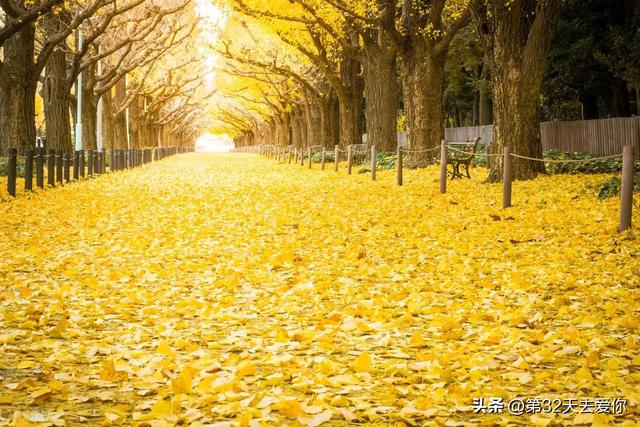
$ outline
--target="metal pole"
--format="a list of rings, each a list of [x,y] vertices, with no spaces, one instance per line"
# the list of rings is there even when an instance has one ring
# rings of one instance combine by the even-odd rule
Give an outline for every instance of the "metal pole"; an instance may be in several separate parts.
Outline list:
[[[76,151],[83,149],[82,132],[82,98],[83,78],[83,74],[81,71],[78,75],[76,88],[77,104],[76,120],[75,141],[75,147]],[[77,51],[80,52],[83,48],[83,37],[82,30],[78,29],[77,47]]]
[[[97,121],[96,132],[97,150],[102,154],[104,149],[103,138],[103,117],[104,105],[102,96],[98,97],[97,112]],[[97,63],[97,76],[100,80],[102,73],[102,62],[100,59]],[[98,44],[98,56],[100,53],[100,47]],[[105,171],[100,170],[100,174]]]

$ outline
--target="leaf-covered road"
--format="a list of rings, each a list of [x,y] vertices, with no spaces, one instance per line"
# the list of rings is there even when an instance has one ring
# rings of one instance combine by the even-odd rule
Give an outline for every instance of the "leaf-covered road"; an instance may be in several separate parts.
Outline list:
[[[0,204],[0,425],[81,425],[323,425],[368,424],[392,425],[535,424],[612,423],[632,425],[640,418],[640,239],[616,234],[617,200],[598,201],[589,187],[603,177],[548,177],[514,185],[514,209],[500,210],[500,186],[481,184],[481,179],[454,181],[446,196],[439,195],[436,170],[408,171],[404,188],[393,185],[393,172],[382,172],[374,184],[364,175],[314,171],[249,155],[186,154],[143,167]],[[626,398],[626,414],[615,417],[602,414],[473,414],[472,397],[533,398]]]

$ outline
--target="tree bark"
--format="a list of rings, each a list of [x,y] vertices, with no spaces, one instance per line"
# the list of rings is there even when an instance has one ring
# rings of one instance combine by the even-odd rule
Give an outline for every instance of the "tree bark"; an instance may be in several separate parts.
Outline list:
[[[325,146],[332,147],[340,143],[340,131],[339,122],[340,118],[339,113],[339,101],[334,91],[331,91],[330,95],[325,99],[326,115],[325,125],[326,133],[326,139],[328,142]]]
[[[364,73],[364,94],[366,103],[365,110],[367,137],[368,144],[375,145],[377,150],[381,152],[391,152],[396,150],[397,144],[397,122],[398,90],[396,74],[396,52],[391,41],[387,40],[386,32],[377,37],[373,34],[363,37],[363,53],[362,58]]]
[[[97,150],[97,113],[98,99],[93,89],[93,85],[87,85],[83,85],[82,115],[83,135],[83,148],[86,149]],[[88,68],[87,73],[91,72],[92,67]]]
[[[492,74],[494,113],[494,135],[493,152],[498,154],[502,152],[504,147],[510,147],[511,152],[527,157],[542,158],[542,149],[539,124],[541,87],[547,64],[547,57],[551,42],[559,17],[562,0],[540,0],[536,1],[518,0],[507,2],[503,0],[489,3],[479,0],[472,0],[470,6],[479,35],[489,59]],[[530,179],[545,171],[543,162],[514,158],[513,165],[513,179]],[[502,178],[502,160],[499,156],[491,167],[488,181],[499,182]]]
[[[112,109],[113,113],[112,122],[113,129],[114,147],[118,149],[128,149],[128,142],[126,120],[126,110],[118,114],[116,108],[120,108],[124,104],[126,97],[126,92],[127,88],[125,79],[121,79],[115,86],[115,96],[112,102]]]
[[[425,150],[438,147],[444,136],[443,103],[445,74],[444,70],[446,54],[439,55],[428,52],[426,47],[421,40],[415,40],[414,44],[401,52],[401,63],[405,112],[408,134],[408,146],[410,150]],[[419,153],[413,153],[407,156],[406,167],[422,167],[428,165],[432,156]]]
[[[37,78],[34,61],[34,53],[35,31],[32,25],[26,25],[10,37],[3,46],[3,59],[0,65],[0,146],[4,149],[17,148],[21,153],[34,146],[36,136],[35,113],[35,100],[37,88]]]
[[[598,99],[596,95],[592,93],[584,93],[580,96],[580,100],[582,105],[582,120],[588,120],[601,118],[600,117],[598,102]]]
[[[341,69],[342,75],[343,87],[337,92],[338,100],[339,122],[339,144],[343,147],[361,143],[361,139],[360,120],[364,87],[360,74],[361,67],[360,63],[345,51]]]
[[[45,117],[46,131],[48,147],[58,150],[69,152],[73,151],[73,143],[71,137],[70,100],[70,94],[67,82],[66,55],[63,48],[58,48],[50,55],[45,68],[45,76],[42,91]]]
[[[640,115],[640,82],[636,82],[635,84],[635,88],[636,108],[636,113],[639,117]]]

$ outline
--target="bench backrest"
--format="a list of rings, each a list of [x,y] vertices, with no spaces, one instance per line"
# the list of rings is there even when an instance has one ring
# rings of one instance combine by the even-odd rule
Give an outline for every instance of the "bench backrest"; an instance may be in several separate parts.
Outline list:
[[[352,153],[357,154],[366,153],[367,151],[367,145],[365,144],[354,144],[350,146],[351,148]]]
[[[469,137],[466,142],[449,142],[446,144],[456,146],[456,148],[464,152],[465,153],[460,155],[464,159],[473,157],[477,150],[480,143],[481,137]]]

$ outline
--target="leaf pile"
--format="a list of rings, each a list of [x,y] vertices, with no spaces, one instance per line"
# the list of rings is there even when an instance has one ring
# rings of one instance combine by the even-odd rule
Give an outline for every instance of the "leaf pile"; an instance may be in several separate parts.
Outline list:
[[[584,191],[603,177],[567,175],[514,183],[514,209],[500,210],[501,186],[481,184],[482,178],[453,181],[446,196],[438,194],[437,168],[406,171],[404,187],[394,186],[394,171],[381,171],[375,184],[365,175],[318,171],[252,156],[185,154],[140,168],[0,203],[0,425],[272,426],[413,425],[550,425],[579,423],[637,425],[640,394],[640,241],[632,234],[616,235],[617,200],[599,201]],[[624,416],[559,414],[512,417],[506,414],[473,414],[472,397],[620,397],[630,401]],[[640,223],[636,205],[634,221]]]

